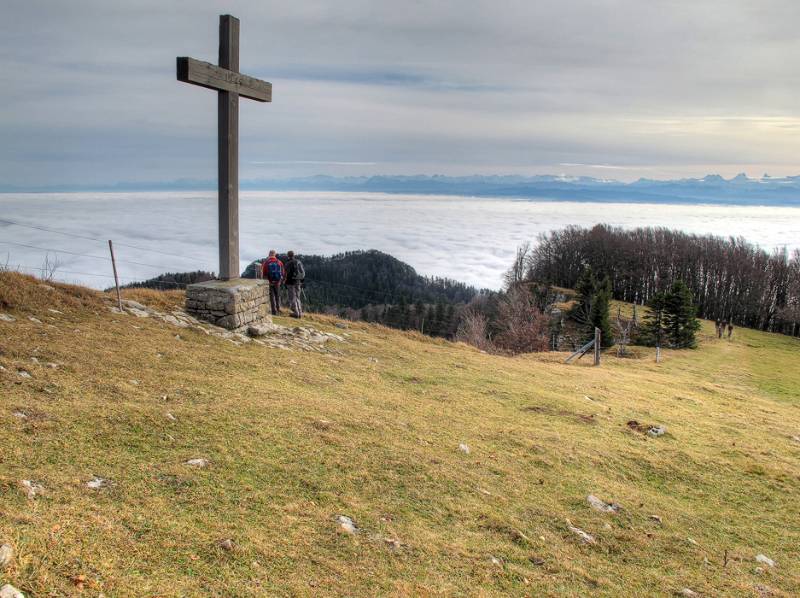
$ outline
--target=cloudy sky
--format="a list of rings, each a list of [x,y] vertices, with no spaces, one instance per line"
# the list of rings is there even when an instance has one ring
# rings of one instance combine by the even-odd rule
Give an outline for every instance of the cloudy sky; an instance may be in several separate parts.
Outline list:
[[[405,2],[356,0],[240,1],[4,0],[0,32],[0,184],[86,184],[216,177],[216,100],[214,92],[175,81],[175,57],[185,55],[216,62],[219,13],[230,13],[242,19],[241,71],[274,83],[273,104],[241,101],[241,178],[265,178],[319,174],[353,175],[372,174],[570,173],[622,179],[691,177],[709,172],[783,175],[800,173],[800,3],[795,0],[589,0],[531,1],[409,0]]]

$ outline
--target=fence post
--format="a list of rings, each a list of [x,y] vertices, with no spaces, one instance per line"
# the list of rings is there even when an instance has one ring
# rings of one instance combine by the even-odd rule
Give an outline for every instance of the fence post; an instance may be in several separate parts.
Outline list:
[[[660,363],[660,358],[661,348],[659,343],[656,347],[656,363]]]
[[[116,292],[118,301],[118,305],[120,312],[124,311],[121,301],[121,297],[119,284],[113,248],[112,240],[108,240],[111,257],[113,271],[115,282]]]
[[[601,337],[601,333],[600,329],[596,327],[595,330],[594,353],[594,366],[599,366],[600,364]]]

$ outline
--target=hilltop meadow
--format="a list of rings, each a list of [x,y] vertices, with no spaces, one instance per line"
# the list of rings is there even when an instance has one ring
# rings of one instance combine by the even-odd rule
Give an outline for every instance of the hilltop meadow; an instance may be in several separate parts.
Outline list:
[[[157,320],[112,312],[112,295],[0,272],[0,407],[0,541],[14,551],[0,578],[30,596],[179,596],[455,596],[675,596],[794,596],[800,594],[800,372],[796,366],[799,338],[738,328],[731,340],[715,338],[712,322],[703,322],[697,350],[663,351],[662,363],[655,363],[653,349],[637,347],[635,357],[622,359],[609,352],[597,368],[586,359],[565,366],[566,353],[552,352],[511,357],[485,354],[470,346],[365,323],[345,323],[328,316],[310,316],[307,325],[343,336],[309,351],[239,343]],[[127,290],[126,297],[165,312],[182,306],[182,293]],[[647,431],[661,425],[667,432],[655,438]]]

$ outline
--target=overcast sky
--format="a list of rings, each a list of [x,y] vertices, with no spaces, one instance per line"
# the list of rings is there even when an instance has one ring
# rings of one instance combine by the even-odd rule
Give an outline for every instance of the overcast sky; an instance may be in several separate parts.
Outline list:
[[[526,1],[415,0],[378,2],[365,0],[230,1],[4,0],[0,32],[0,184],[86,184],[216,177],[216,93],[175,81],[176,55],[217,62],[218,14],[229,13],[241,18],[241,71],[273,82],[273,104],[241,101],[241,178],[267,178],[316,174],[505,174],[569,173],[622,179],[700,176],[709,172],[783,175],[800,173],[800,3],[795,0],[594,0]]]

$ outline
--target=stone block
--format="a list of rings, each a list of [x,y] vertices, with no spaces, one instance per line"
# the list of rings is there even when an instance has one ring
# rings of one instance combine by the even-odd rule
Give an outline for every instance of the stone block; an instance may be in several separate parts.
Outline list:
[[[265,280],[247,279],[234,279],[226,281],[215,280],[189,285],[186,291],[186,312],[194,317],[231,330],[244,330],[249,324],[271,323],[271,318],[268,314],[268,284]]]

